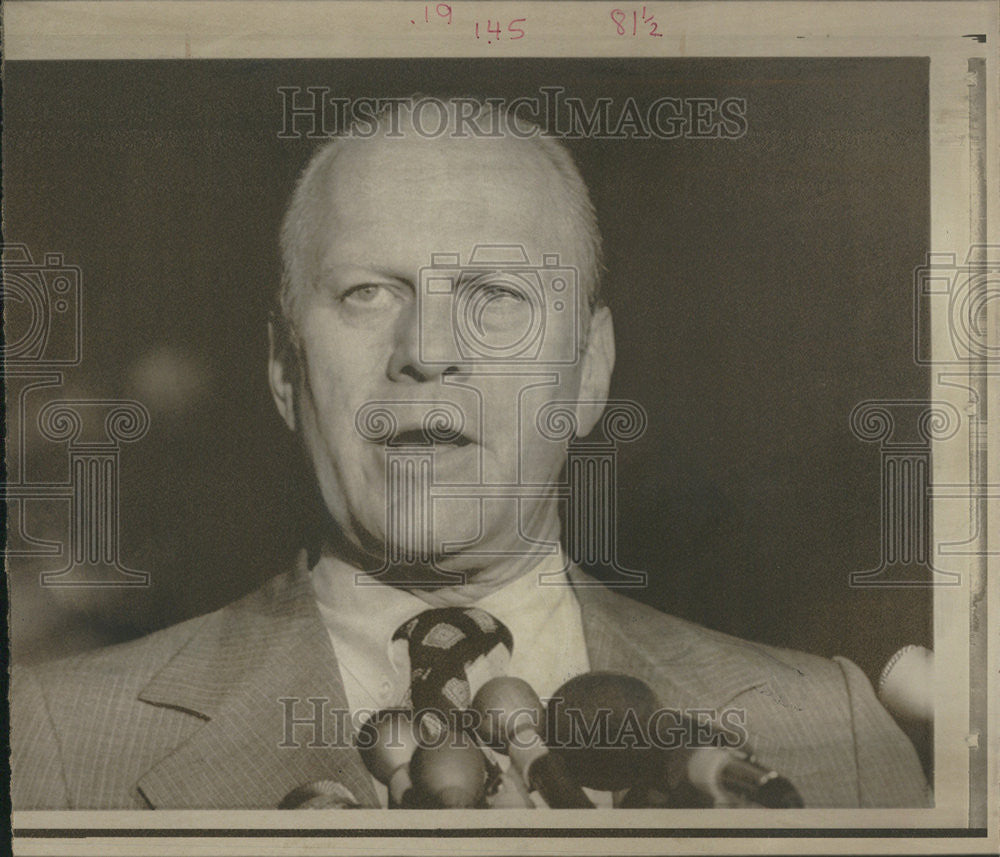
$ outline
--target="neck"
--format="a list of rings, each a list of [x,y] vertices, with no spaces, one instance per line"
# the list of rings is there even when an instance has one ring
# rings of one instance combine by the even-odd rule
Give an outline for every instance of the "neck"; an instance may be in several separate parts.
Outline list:
[[[449,582],[441,583],[426,578],[428,572],[440,578],[443,573],[439,570],[425,570],[424,576],[415,580],[406,578],[406,574],[400,574],[395,580],[389,579],[389,574],[396,569],[388,570],[385,582],[406,589],[432,607],[470,605],[501,589],[521,577],[532,572],[545,559],[552,556],[551,554],[534,553],[512,558],[477,569],[449,574]]]
[[[560,544],[560,525],[556,509],[551,506],[538,522],[541,526],[532,527],[531,539],[538,547],[533,548],[522,541],[520,550],[508,547],[507,555],[482,563],[483,557],[458,554],[437,559],[431,563],[401,563],[389,565],[375,561],[367,554],[364,562],[358,562],[357,551],[340,551],[338,542],[327,542],[322,551],[367,573],[371,578],[384,584],[408,591],[433,607],[471,605],[533,570],[553,553],[540,546],[544,544]],[[556,556],[564,562],[561,552]]]

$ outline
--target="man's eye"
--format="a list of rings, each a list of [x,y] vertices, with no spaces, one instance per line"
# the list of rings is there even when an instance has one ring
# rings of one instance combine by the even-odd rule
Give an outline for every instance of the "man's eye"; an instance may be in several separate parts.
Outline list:
[[[514,287],[500,283],[486,283],[475,286],[475,296],[477,300],[487,300],[490,302],[502,300],[507,300],[519,302],[524,301],[526,297],[523,291]]]
[[[501,286],[488,287],[491,298],[500,298],[521,301],[525,300],[525,295],[520,291],[511,287]]]
[[[388,301],[391,297],[391,290],[387,285],[377,284],[360,284],[347,289],[341,296],[342,301],[355,304],[370,305]]]

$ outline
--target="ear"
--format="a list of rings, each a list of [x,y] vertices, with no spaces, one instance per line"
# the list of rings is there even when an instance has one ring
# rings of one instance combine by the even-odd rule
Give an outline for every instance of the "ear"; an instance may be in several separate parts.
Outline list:
[[[584,437],[591,432],[602,414],[607,400],[615,359],[615,346],[612,316],[609,307],[600,306],[592,313],[586,347],[581,358],[581,371],[576,412],[578,436]]]
[[[296,431],[296,413],[295,402],[298,371],[298,359],[284,323],[272,317],[268,322],[269,357],[268,364],[268,380],[273,399],[280,415],[290,430]]]

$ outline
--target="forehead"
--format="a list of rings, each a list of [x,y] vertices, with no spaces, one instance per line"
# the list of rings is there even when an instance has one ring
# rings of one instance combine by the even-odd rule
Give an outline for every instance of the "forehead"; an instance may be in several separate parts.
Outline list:
[[[559,253],[562,263],[578,263],[573,249],[578,239],[565,184],[556,168],[537,144],[517,139],[424,139],[410,137],[344,141],[321,178],[315,251],[322,266],[345,264],[394,266],[407,269],[428,263],[432,252],[460,253],[465,260],[477,244],[523,244],[532,262],[539,262],[542,253]]]

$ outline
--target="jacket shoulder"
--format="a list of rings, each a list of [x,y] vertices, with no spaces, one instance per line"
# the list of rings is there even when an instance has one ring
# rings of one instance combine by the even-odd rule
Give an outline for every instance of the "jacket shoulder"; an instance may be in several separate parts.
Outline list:
[[[135,640],[36,665],[12,667],[10,696],[11,730],[12,802],[17,809],[101,808],[145,807],[144,801],[135,788],[137,778],[187,738],[204,719],[181,706],[147,705],[142,696],[149,683],[182,653],[194,646],[207,654],[204,671],[186,676],[194,684],[214,685],[211,653],[239,648],[241,635],[252,635],[252,615],[265,613],[289,584],[279,576],[255,592],[213,612],[177,624]]]
[[[601,587],[578,592],[585,617],[589,624],[628,648],[637,647],[644,650],[658,663],[682,663],[686,665],[715,665],[715,682],[719,680],[718,667],[723,664],[731,664],[732,670],[747,678],[785,676],[789,678],[811,674],[842,682],[841,672],[829,658],[797,650],[774,646],[737,637],[667,613],[614,591]]]
[[[64,693],[77,684],[89,685],[101,677],[114,677],[118,694],[124,694],[133,688],[137,690],[166,664],[194,638],[222,644],[228,639],[248,633],[247,618],[271,610],[290,586],[290,574],[283,574],[271,579],[262,587],[212,612],[197,616],[139,638],[61,659],[13,670],[30,674],[47,693]]]
[[[61,659],[23,667],[14,666],[13,670],[29,675],[48,691],[56,692],[76,683],[92,681],[96,676],[117,676],[123,690],[152,674],[171,658],[214,614],[206,614],[129,641],[99,648]]]
[[[144,768],[184,737],[192,719],[179,712],[153,709],[140,703],[138,695],[149,678],[173,656],[209,617],[199,617],[137,640],[43,664],[12,667],[10,698],[11,734],[11,801],[15,809],[143,808],[144,802],[131,786]]]
[[[856,665],[843,658],[832,658],[741,639],[667,614],[609,590],[595,590],[580,598],[585,618],[598,658],[593,667],[616,669],[646,679],[665,706],[705,713],[741,727],[746,745],[761,760],[792,779],[801,790],[807,806],[926,806],[928,799],[925,779],[912,745],[878,701],[870,682]]]

